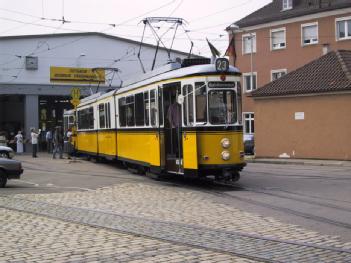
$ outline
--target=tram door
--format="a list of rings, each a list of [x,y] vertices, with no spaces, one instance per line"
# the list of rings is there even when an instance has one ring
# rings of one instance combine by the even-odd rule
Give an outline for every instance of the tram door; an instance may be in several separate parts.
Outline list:
[[[163,94],[163,104],[164,134],[164,145],[165,163],[165,167],[168,172],[175,173],[183,173],[183,157],[181,131],[182,133],[182,122],[181,105],[177,103],[177,98],[180,93],[181,95],[181,83],[179,82],[164,85],[162,90]]]

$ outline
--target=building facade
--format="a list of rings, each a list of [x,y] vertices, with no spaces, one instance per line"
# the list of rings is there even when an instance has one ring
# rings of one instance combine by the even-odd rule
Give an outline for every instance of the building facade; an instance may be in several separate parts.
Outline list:
[[[240,69],[243,74],[242,80],[243,96],[243,116],[244,130],[246,134],[255,134],[255,103],[251,96],[251,92],[262,86],[287,74],[330,51],[340,49],[351,49],[351,2],[347,0],[274,0],[269,4],[228,27],[227,30],[235,52],[231,53],[231,62]]]
[[[255,101],[256,127],[255,139],[256,157],[328,159],[341,160],[351,160],[351,142],[349,138],[351,131],[351,51],[340,50],[333,51],[278,79],[265,85],[251,94]]]
[[[64,109],[72,109],[72,104],[70,103],[72,88],[78,88],[82,97],[101,91],[102,92],[120,87],[124,81],[142,73],[142,68],[137,56],[140,43],[130,40],[100,33],[75,33],[69,34],[36,35],[0,37],[0,132],[6,135],[7,139],[11,140],[18,130],[22,130],[28,140],[29,132],[31,127],[44,131],[41,136],[45,136],[45,131],[58,125],[62,125]],[[159,48],[155,67],[166,64],[171,60],[187,57],[188,54],[172,50],[169,54],[167,49]],[[143,43],[140,57],[145,69],[150,71],[157,47]],[[31,145],[26,145],[28,151]]]

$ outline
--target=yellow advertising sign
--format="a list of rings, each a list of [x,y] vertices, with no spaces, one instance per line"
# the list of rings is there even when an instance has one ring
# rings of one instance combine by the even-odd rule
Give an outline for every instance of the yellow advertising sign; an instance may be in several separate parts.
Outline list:
[[[82,68],[60,67],[50,67],[50,81],[53,82],[76,83],[105,83],[105,70],[103,69],[98,69],[94,70],[90,68]]]

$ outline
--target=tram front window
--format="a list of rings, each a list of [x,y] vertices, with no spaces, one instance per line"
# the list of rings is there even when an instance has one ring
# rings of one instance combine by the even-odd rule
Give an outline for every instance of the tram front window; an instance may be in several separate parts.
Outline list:
[[[209,122],[214,125],[227,124],[233,124],[237,122],[236,101],[236,93],[232,90],[213,90],[209,92]]]

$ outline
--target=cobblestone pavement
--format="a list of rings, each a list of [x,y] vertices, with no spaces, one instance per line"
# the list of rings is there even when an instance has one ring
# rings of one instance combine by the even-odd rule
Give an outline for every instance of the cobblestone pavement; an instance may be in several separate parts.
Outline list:
[[[4,249],[0,249],[0,254],[11,258],[11,254],[15,247],[11,242],[19,240],[21,235],[16,229],[24,229],[30,233],[41,233],[44,226],[49,229],[35,242],[24,246],[30,251],[37,246],[43,247],[41,241],[48,239],[54,244],[60,239],[61,249],[70,256],[83,245],[83,252],[78,252],[77,261],[87,259],[83,257],[94,242],[88,237],[100,238],[108,241],[106,261],[112,260],[126,253],[114,251],[114,242],[127,246],[130,252],[134,251],[134,244],[137,251],[144,241],[152,247],[135,254],[144,262],[170,261],[169,254],[178,256],[173,259],[179,262],[195,261],[203,262],[247,262],[251,260],[267,262],[351,262],[351,244],[341,242],[337,237],[321,235],[293,225],[284,224],[276,220],[245,212],[214,201],[210,198],[210,194],[182,188],[141,183],[126,184],[85,192],[70,192],[57,194],[31,195],[18,195],[14,197],[0,197],[0,206],[11,210],[3,210],[1,221],[9,225],[1,236],[8,234],[11,241]],[[166,245],[170,250],[167,256],[157,252],[156,247]],[[105,250],[105,241],[92,248]],[[184,252],[196,250],[197,255],[192,258]],[[127,240],[125,242],[118,240],[119,236]],[[126,260],[139,259],[127,256]],[[33,214],[29,215],[17,211],[24,211]],[[41,254],[46,254],[45,245]],[[73,248],[66,247],[72,242]],[[10,224],[19,224],[12,228]],[[24,220],[16,220],[17,216]],[[111,236],[112,242],[107,238]],[[70,260],[66,257],[63,261]],[[39,252],[33,252],[35,256]],[[51,255],[57,255],[54,251]],[[99,259],[105,259],[102,255]]]
[[[122,233],[112,232],[105,229],[91,227],[84,225],[71,223],[26,213],[13,211],[4,209],[0,209],[0,216],[1,224],[0,234],[2,242],[0,248],[0,262],[117,262],[239,262],[254,262],[247,259],[194,247],[189,247],[153,239]]]

